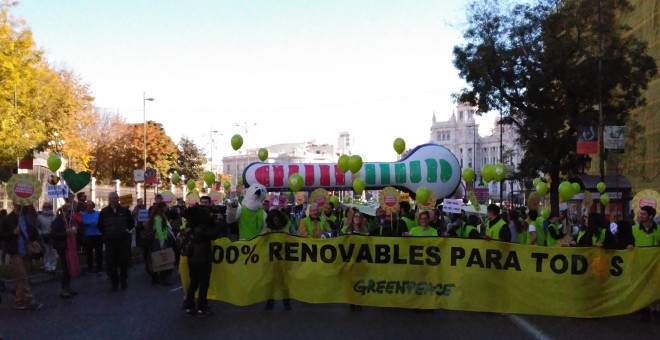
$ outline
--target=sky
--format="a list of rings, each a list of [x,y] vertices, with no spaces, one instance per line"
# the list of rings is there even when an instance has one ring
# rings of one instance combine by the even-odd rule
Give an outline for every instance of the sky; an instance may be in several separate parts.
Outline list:
[[[72,69],[90,89],[95,99],[94,106],[122,114],[129,123],[143,122],[143,94],[155,100],[146,102],[146,119],[162,123],[167,133],[176,143],[183,136],[190,138],[207,153],[211,152],[210,132],[217,130],[213,151],[215,164],[219,157],[236,154],[229,144],[232,134],[241,134],[248,148],[265,147],[272,144],[314,141],[335,144],[340,131],[348,131],[354,139],[354,153],[371,162],[393,161],[397,158],[391,142],[400,136],[410,148],[429,141],[433,113],[439,121],[448,120],[455,108],[450,95],[467,86],[453,66],[452,48],[461,44],[468,0],[329,0],[325,1],[257,0],[246,1],[212,0],[169,1],[141,0],[22,0],[10,13],[24,20],[33,33],[38,48],[43,49],[52,67]],[[489,134],[494,122],[493,114],[478,119],[481,135]]]

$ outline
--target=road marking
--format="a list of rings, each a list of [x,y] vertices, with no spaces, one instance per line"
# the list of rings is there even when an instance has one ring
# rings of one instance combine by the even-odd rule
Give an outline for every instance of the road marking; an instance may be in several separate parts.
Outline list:
[[[169,291],[174,292],[182,289],[182,286],[179,286],[179,287],[172,289]]]
[[[531,335],[536,339],[544,340],[548,340],[553,339],[547,335],[533,324],[522,317],[518,315],[508,314],[508,318],[512,320],[515,324]]]

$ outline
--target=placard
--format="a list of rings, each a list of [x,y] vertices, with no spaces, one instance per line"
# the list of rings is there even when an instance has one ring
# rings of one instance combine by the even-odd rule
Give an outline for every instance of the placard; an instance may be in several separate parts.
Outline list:
[[[47,198],[49,199],[64,198],[68,198],[69,196],[69,189],[67,185],[46,185],[47,193]]]
[[[448,213],[461,213],[461,210],[463,205],[463,201],[459,199],[445,199],[443,205],[443,212]]]

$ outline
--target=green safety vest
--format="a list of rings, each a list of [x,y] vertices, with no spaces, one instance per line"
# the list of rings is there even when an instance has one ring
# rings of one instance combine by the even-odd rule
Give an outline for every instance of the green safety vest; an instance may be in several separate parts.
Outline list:
[[[429,226],[428,225],[425,231],[421,226],[417,226],[412,228],[409,232],[410,236],[438,236],[437,231],[437,230]]]
[[[549,247],[553,247],[557,246],[558,242],[558,240],[554,239],[550,234],[549,230],[548,232],[547,239],[547,246]],[[558,233],[559,233],[559,225],[554,223],[550,223],[548,226],[548,230],[553,229]]]
[[[544,220],[543,217],[539,217],[534,221],[534,225],[536,229],[537,235],[536,245],[541,246],[546,246],[546,233],[543,227]]]
[[[520,244],[527,245],[529,241],[529,232],[526,230],[520,231],[522,232],[517,233],[517,244]]]
[[[469,236],[472,231],[473,230],[477,230],[477,228],[476,227],[472,225],[468,225],[464,223],[462,227],[459,229],[460,233],[461,234],[457,233],[457,236],[461,238],[469,238]]]
[[[239,238],[242,240],[247,240],[252,239],[260,235],[263,229],[264,225],[264,212],[262,208],[256,211],[252,211],[248,209],[241,209],[241,213],[239,217],[238,223],[239,229]]]
[[[632,233],[634,237],[635,241],[635,247],[646,247],[655,246],[659,245],[660,241],[660,229],[657,228],[649,233],[647,233],[645,229],[640,226],[639,224],[635,224],[632,228]]]
[[[314,229],[314,227],[310,217],[308,216],[307,215],[304,219],[307,228],[308,234],[309,237],[313,237]],[[320,227],[322,233],[325,232],[326,226],[326,221],[325,216],[321,215],[319,223],[319,227]]]
[[[325,215],[326,219],[327,219],[333,222],[334,223],[336,223],[337,219],[337,216],[333,214],[331,214],[329,218],[327,215]]]
[[[405,216],[401,217],[401,218],[405,223],[407,227],[408,231],[413,230],[411,229],[417,226],[417,225],[416,221]]]
[[[497,223],[496,223],[492,226],[490,225],[491,223],[490,219],[487,223],[486,230],[486,234],[490,239],[495,240],[500,240],[500,238],[499,234],[502,228],[505,224],[504,219],[500,218]]]
[[[578,245],[582,237],[586,234],[586,230],[580,230],[577,235],[576,242]],[[596,235],[593,235],[592,238],[592,245],[594,245],[597,243],[597,239]]]

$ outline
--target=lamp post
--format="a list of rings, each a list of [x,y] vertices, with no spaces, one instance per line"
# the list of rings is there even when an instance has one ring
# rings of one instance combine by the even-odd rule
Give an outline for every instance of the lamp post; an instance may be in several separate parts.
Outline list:
[[[215,175],[214,163],[213,154],[214,148],[215,134],[219,133],[218,132],[218,130],[212,130],[210,131],[211,149],[210,160],[211,166],[211,170]]]
[[[249,165],[250,157],[248,143],[248,137],[249,129],[257,125],[257,123],[255,123],[249,124],[245,122],[241,125],[237,123],[235,125],[238,127],[242,127],[245,132],[246,137],[245,140],[246,149],[247,161]]]
[[[65,141],[62,137],[61,139],[58,132],[53,132],[53,139],[48,142],[48,145],[55,150],[53,151],[59,155],[62,153],[65,142]]]
[[[472,153],[473,159],[472,167],[475,171],[475,174],[477,173],[476,160],[476,150],[477,152],[476,146],[476,142],[477,126],[479,126],[475,123],[470,125],[464,126],[467,128],[473,128],[473,146],[472,150],[473,154]],[[472,182],[473,190],[476,184],[476,174],[475,178]]]
[[[145,92],[143,92],[143,144],[144,152],[143,156],[144,174],[144,202],[147,206],[147,194],[146,181],[147,159],[147,145],[146,122],[146,101],[154,101],[154,98],[147,98]]]

